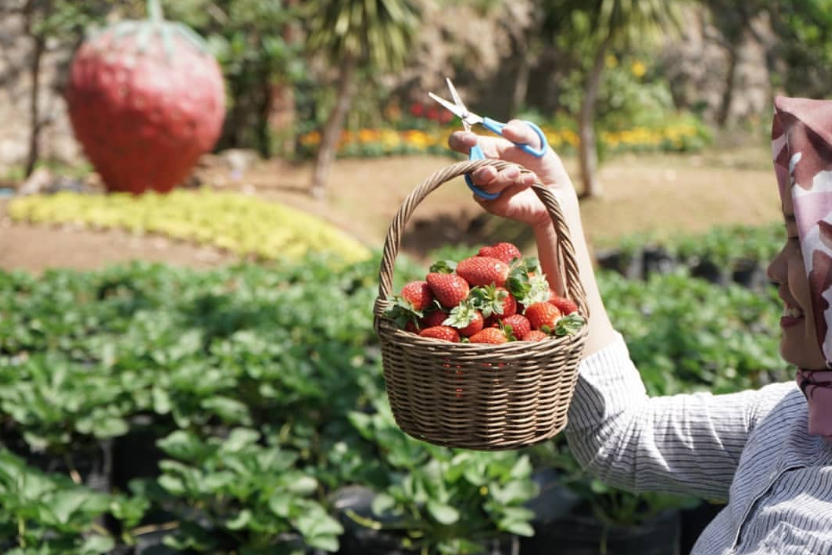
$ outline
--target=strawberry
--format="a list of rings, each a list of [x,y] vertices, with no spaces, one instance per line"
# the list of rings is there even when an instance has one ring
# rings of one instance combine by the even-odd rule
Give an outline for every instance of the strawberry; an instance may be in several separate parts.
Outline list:
[[[419,328],[418,322],[424,315],[424,309],[428,308],[433,302],[433,296],[426,281],[414,281],[406,284],[402,289],[400,295],[394,296],[385,313],[390,318],[394,320],[399,328],[402,328],[408,331],[417,331]]]
[[[499,259],[480,256],[475,256],[464,259],[457,264],[456,273],[461,276],[472,286],[482,286],[492,284],[499,286],[504,286],[508,278],[509,272],[509,265]]]
[[[443,325],[443,322],[448,318],[448,313],[441,310],[435,310],[425,314],[424,318],[418,323],[422,329]]]
[[[537,302],[527,307],[525,311],[525,316],[529,319],[532,329],[547,331],[554,330],[557,321],[561,316],[560,310],[554,305],[548,302]]]
[[[499,328],[489,327],[483,329],[469,338],[470,343],[474,343],[501,344],[509,341],[506,332]]]
[[[566,315],[574,313],[578,311],[577,305],[571,300],[567,298],[562,297],[555,295],[549,297],[549,302],[557,307],[563,315]]]
[[[520,314],[516,314],[502,318],[500,321],[503,327],[513,335],[517,339],[524,337],[531,329],[531,325],[528,319],[524,316]]]
[[[494,258],[502,261],[507,264],[511,264],[512,260],[521,258],[522,254],[518,247],[511,243],[507,242],[500,242],[493,245],[485,246],[479,249],[478,256]]]
[[[474,306],[481,310],[483,315],[486,320],[486,326],[492,324],[499,318],[507,317],[516,313],[517,305],[515,298],[506,288],[492,285],[478,286],[471,289],[470,296]]]
[[[459,275],[451,273],[444,273],[432,272],[427,274],[426,279],[432,293],[442,306],[448,308],[452,308],[456,306],[467,298],[470,290],[468,282]]]
[[[225,90],[221,68],[202,39],[181,23],[162,19],[161,14],[152,14],[149,20],[122,21],[109,26],[85,40],[75,54],[69,70],[65,97],[73,130],[88,159],[98,172],[107,190],[140,194],[150,190],[165,194],[186,179],[202,154],[211,151],[220,136],[225,115]]]
[[[540,330],[531,330],[526,334],[522,337],[522,341],[542,341],[550,336],[544,332]]]
[[[404,285],[401,291],[400,296],[406,300],[411,304],[413,310],[418,311],[424,311],[433,301],[433,295],[426,281],[413,281]]]
[[[464,301],[452,309],[448,317],[442,324],[458,328],[461,335],[468,337],[480,331],[483,327],[484,323],[484,319],[481,311],[477,309],[471,301]]]
[[[475,311],[470,323],[465,327],[460,329],[460,334],[469,337],[477,333],[483,329],[484,325],[484,319],[480,311]]]
[[[460,337],[459,333],[456,329],[449,326],[442,326],[441,325],[427,328],[418,333],[421,337],[432,338],[452,342],[460,342]]]

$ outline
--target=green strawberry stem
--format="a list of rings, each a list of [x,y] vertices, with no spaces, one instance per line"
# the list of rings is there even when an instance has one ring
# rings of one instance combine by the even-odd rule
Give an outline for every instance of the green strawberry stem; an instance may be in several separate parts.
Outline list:
[[[155,23],[161,23],[164,19],[162,8],[159,0],[147,0],[147,7],[148,19]]]

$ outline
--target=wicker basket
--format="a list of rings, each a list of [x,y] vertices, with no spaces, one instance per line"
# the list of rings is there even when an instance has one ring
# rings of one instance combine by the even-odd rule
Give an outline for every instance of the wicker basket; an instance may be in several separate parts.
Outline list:
[[[508,163],[495,160],[479,160],[458,163],[439,171],[426,180],[405,199],[390,227],[385,243],[379,276],[379,294],[374,306],[375,328],[380,338],[386,387],[393,414],[398,426],[412,437],[438,445],[480,450],[516,449],[551,438],[566,426],[568,409],[577,379],[577,368],[586,337],[586,325],[578,333],[535,342],[516,341],[498,345],[454,343],[419,336],[399,329],[384,313],[391,295],[394,262],[400,245],[402,231],[417,205],[429,194],[447,181],[486,165],[504,168]],[[563,215],[554,195],[547,187],[537,183],[532,187],[548,210],[558,235],[558,248],[563,270],[565,293],[578,304],[581,315],[588,316],[586,299]]]

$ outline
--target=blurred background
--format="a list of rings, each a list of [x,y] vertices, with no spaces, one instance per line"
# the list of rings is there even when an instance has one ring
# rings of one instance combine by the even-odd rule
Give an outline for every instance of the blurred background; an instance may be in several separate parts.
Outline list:
[[[1,0],[0,5],[0,552],[17,554],[174,553],[549,553],[554,543],[565,553],[685,553],[723,501],[626,494],[583,474],[561,439],[507,454],[466,452],[426,445],[400,433],[389,412],[371,311],[378,284],[379,251],[398,208],[425,178],[464,157],[449,151],[446,137],[461,124],[427,97],[429,91],[449,98],[444,79],[450,76],[471,110],[502,121],[518,116],[539,123],[573,177],[607,305],[653,395],[703,390],[729,392],[790,378],[777,350],[780,306],[763,270],[784,237],[768,142],[775,95],[825,97],[832,69],[832,10],[825,0],[179,0]],[[187,43],[220,69],[218,128],[168,193],[153,192],[153,177],[168,167],[151,156],[144,129],[105,107],[111,99],[131,98],[137,113],[154,91],[172,114],[179,103],[195,129],[207,107],[192,98],[208,86],[189,83],[193,61],[170,73],[162,64],[136,90],[99,78],[110,93],[73,105],[71,91],[84,88],[73,64],[94,55],[129,78],[148,43],[179,60]],[[423,276],[428,261],[466,256],[484,244],[508,239],[533,255],[529,231],[482,213],[459,178],[428,196],[407,223],[396,267],[396,283]],[[133,147],[126,175],[149,183],[140,191],[107,177],[109,168],[83,139],[79,122],[98,125],[93,144],[123,159]],[[91,46],[102,37],[131,37],[124,48]],[[179,27],[162,33],[162,19]]]

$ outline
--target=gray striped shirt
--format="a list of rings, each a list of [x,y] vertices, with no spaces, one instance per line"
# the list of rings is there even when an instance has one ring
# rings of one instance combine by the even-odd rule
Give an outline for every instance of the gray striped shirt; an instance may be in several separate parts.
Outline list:
[[[819,438],[807,434],[807,407],[803,395],[794,383],[773,384],[757,390],[724,395],[699,393],[649,398],[624,342],[620,335],[617,342],[582,361],[565,436],[578,461],[608,484],[634,492],[661,491],[728,501],[726,506],[706,528],[695,545],[691,555],[803,555],[832,554],[832,449]]]

